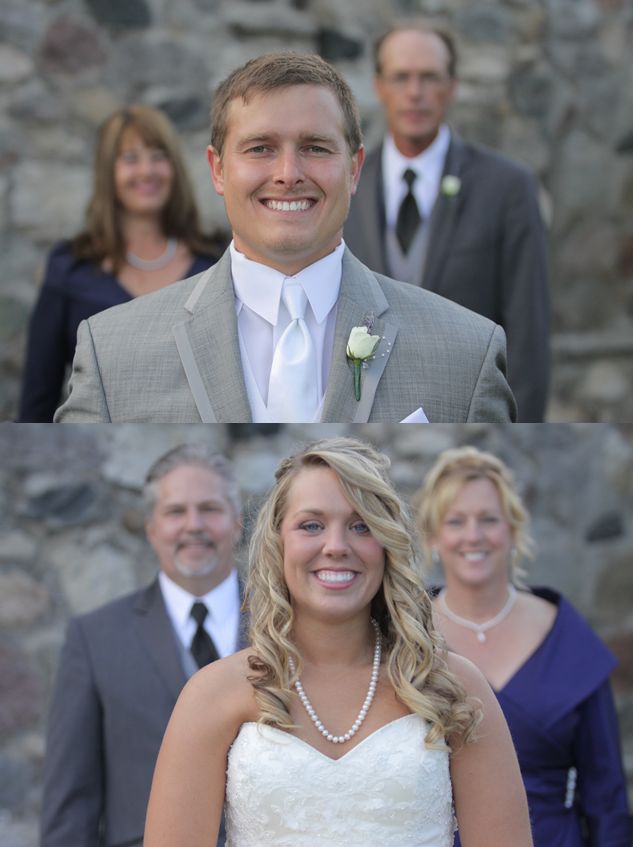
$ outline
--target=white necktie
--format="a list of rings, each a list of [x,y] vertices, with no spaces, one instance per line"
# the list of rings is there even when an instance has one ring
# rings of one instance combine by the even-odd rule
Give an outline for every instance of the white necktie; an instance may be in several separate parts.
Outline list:
[[[274,353],[270,376],[267,408],[274,422],[309,422],[313,420],[318,405],[317,386],[316,354],[312,339],[304,318],[307,299],[304,291],[300,283],[291,279],[286,279],[283,284],[282,299],[292,319],[278,340]]]

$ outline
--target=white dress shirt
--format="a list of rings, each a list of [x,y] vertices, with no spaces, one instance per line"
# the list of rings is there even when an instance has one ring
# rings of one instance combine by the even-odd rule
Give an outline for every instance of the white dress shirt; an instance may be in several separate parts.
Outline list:
[[[412,188],[422,219],[428,219],[431,213],[439,191],[446,156],[450,142],[450,131],[447,125],[442,124],[439,129],[437,136],[428,148],[414,158],[405,157],[397,148],[392,136],[388,133],[385,137],[382,150],[382,163],[384,190],[386,226],[394,231],[400,206],[408,190],[402,175],[407,168],[413,170],[417,177]]]
[[[233,570],[226,579],[208,593],[200,597],[192,595],[174,582],[162,570],[159,574],[159,582],[168,615],[176,634],[185,650],[189,650],[197,625],[190,613],[194,602],[203,602],[209,610],[204,622],[204,628],[213,640],[219,656],[223,658],[235,652],[239,643],[240,601],[237,571]]]
[[[282,272],[249,259],[238,251],[232,241],[230,248],[232,278],[236,302],[237,326],[246,387],[254,422],[264,422],[270,420],[266,415],[270,374],[275,346],[291,319],[281,297],[283,282],[287,277]],[[300,282],[307,297],[305,320],[313,342],[317,359],[318,401],[321,409],[330,370],[336,318],[336,310],[342,271],[342,258],[345,246],[343,240],[334,251],[291,277]]]

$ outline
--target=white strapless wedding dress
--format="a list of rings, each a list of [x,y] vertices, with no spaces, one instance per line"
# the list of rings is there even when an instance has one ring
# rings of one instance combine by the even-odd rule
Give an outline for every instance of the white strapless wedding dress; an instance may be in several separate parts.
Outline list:
[[[331,759],[303,741],[283,731],[254,723],[243,724],[229,752],[226,795],[227,847],[400,847],[453,847],[454,822],[448,753],[424,748],[427,725],[419,716],[410,714],[379,728],[337,760]]]

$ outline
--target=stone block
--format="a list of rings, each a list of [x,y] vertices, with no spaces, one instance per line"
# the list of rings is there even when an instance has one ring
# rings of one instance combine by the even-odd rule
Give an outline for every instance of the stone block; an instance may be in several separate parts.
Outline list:
[[[0,561],[5,562],[27,562],[35,556],[37,549],[37,545],[31,536],[24,532],[18,529],[17,529],[0,534]]]
[[[90,538],[83,535],[66,544],[58,542],[50,550],[49,557],[57,573],[69,608],[72,614],[79,614],[90,611],[109,601],[133,590],[137,587],[132,562],[129,556],[105,541],[94,545],[90,543]]]
[[[131,35],[114,43],[111,59],[104,78],[105,84],[111,86],[123,101],[144,100],[146,90],[163,86],[183,91],[194,86],[194,90],[209,77],[204,54],[194,49],[188,41],[152,32],[145,35]]]
[[[0,808],[9,810],[14,813],[19,813],[25,810],[25,801],[32,778],[30,764],[22,758],[2,752],[0,752]]]
[[[78,230],[82,222],[92,186],[92,175],[90,167],[52,161],[46,162],[32,160],[18,164],[13,173],[13,190],[10,197],[9,212],[12,226],[36,238],[46,240],[50,243]]]
[[[23,571],[15,569],[0,574],[0,627],[12,627],[33,624],[47,613],[50,604],[47,590]]]
[[[5,296],[0,295],[0,347],[7,345],[15,339],[24,330],[28,323],[29,311],[25,304],[20,302],[13,297]]]
[[[344,34],[336,30],[327,28],[321,28],[317,35],[317,48],[316,52],[326,60],[334,63],[344,60],[353,60],[358,58],[364,54],[364,45],[363,41]]]
[[[40,717],[41,705],[41,692],[38,678],[28,665],[23,654],[16,649],[0,643],[0,678],[2,682],[3,693],[0,699],[0,738],[4,738],[28,727]]]
[[[10,45],[4,44],[0,44],[0,84],[13,84],[22,82],[32,76],[34,72],[34,64],[31,57],[25,53]]]
[[[511,38],[515,24],[516,15],[499,4],[491,3],[469,3],[456,12],[453,25],[457,31],[465,33],[470,41],[488,46],[490,43],[507,44]]]
[[[150,8],[146,0],[86,0],[86,4],[95,19],[102,25],[115,29],[131,29],[146,28],[152,24],[152,16]]]
[[[89,481],[79,482],[66,482],[43,474],[31,477],[25,486],[25,492],[27,499],[25,510],[26,515],[33,520],[41,521],[53,528],[67,527],[88,522],[98,515],[104,518],[103,505],[103,493],[97,485]]]
[[[595,590],[595,610],[605,621],[624,621],[633,616],[633,610],[631,602],[633,595],[633,569],[631,565],[631,554],[629,550],[621,554],[614,553],[610,559],[607,567],[603,569],[596,583]]]
[[[108,458],[102,468],[104,479],[122,487],[140,490],[150,466],[162,455],[178,445],[190,443],[203,443],[213,450],[219,452],[225,451],[228,445],[226,429],[223,425],[211,426],[203,424],[181,425],[156,425],[143,427],[143,439],[139,442],[138,433],[138,426],[134,424],[124,424],[108,428],[113,430],[111,435],[112,439]]]
[[[54,20],[45,33],[40,50],[40,58],[45,68],[50,72],[74,75],[84,73],[87,68],[98,67],[105,63],[107,56],[105,49],[102,45],[98,33],[81,20],[64,14]]]
[[[617,512],[608,512],[595,519],[585,533],[585,537],[588,542],[599,542],[616,539],[620,537],[624,534],[625,528],[624,521],[621,513]]]
[[[626,400],[630,392],[630,382],[616,365],[608,361],[598,361],[588,366],[583,379],[579,386],[579,395],[589,401],[612,406],[620,403]]]
[[[35,79],[27,84],[20,87],[11,99],[8,111],[10,115],[28,124],[47,125],[65,123],[67,119],[67,109],[63,99],[57,91],[53,91],[42,83],[42,79]]]
[[[289,37],[297,39],[311,38],[317,35],[318,28],[313,19],[302,11],[288,7],[288,5],[280,0],[259,4],[248,3],[243,0],[236,0],[221,9],[222,22],[236,35],[244,37],[259,36],[265,34],[273,34],[277,37],[284,38]]]
[[[613,652],[618,660],[618,666],[612,676],[612,680],[616,694],[633,694],[633,632],[627,632],[625,633],[617,634],[607,639],[607,645]]]

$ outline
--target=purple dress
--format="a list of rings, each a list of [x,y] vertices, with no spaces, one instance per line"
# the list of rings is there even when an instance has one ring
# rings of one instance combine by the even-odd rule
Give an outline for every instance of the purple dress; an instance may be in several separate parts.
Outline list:
[[[509,726],[516,750],[527,793],[535,847],[632,847],[633,825],[627,809],[626,783],[621,759],[617,719],[608,679],[616,663],[615,658],[571,605],[555,591],[538,588],[531,591],[559,608],[551,630],[541,644],[501,690],[495,692]]]
[[[18,422],[51,422],[55,411],[60,402],[66,369],[72,362],[76,344],[77,329],[82,320],[113,306],[130,301],[132,297],[113,274],[105,271],[93,262],[76,260],[73,256],[69,240],[57,244],[49,254],[44,281],[30,319]],[[192,276],[203,271],[217,260],[210,256],[194,255],[186,276]]]

